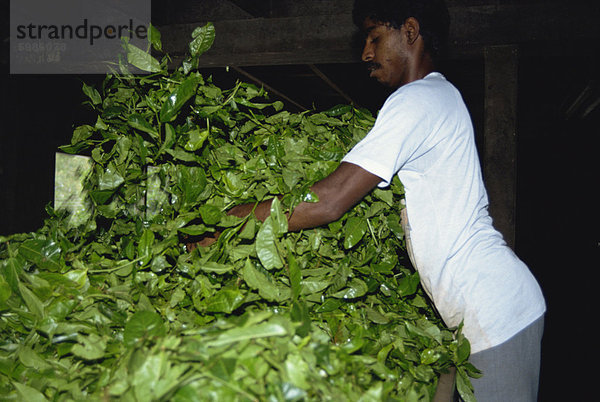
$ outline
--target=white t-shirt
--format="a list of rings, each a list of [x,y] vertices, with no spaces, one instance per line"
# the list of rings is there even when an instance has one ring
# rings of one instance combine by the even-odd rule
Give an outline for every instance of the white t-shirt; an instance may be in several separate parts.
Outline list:
[[[402,86],[386,100],[371,131],[342,160],[354,164],[382,178],[381,187],[388,186],[396,173],[405,188],[406,210],[409,224],[413,264],[420,274],[421,282],[448,327],[457,326],[464,319],[463,332],[470,342],[473,353],[498,345],[511,337],[545,313],[545,302],[539,285],[527,267],[506,244],[500,234],[494,229],[487,209],[488,200],[481,173],[470,116],[458,90],[439,73],[434,72],[424,78]]]

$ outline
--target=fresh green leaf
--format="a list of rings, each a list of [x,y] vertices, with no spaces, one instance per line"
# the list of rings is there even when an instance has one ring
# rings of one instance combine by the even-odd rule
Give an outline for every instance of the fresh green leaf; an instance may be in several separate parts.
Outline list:
[[[59,271],[61,267],[60,262],[61,249],[58,243],[51,240],[43,240],[28,240],[22,243],[19,249],[19,255],[29,261],[43,268],[45,268],[51,271]]]
[[[250,340],[262,338],[283,336],[289,334],[289,330],[283,323],[275,321],[271,321],[248,327],[233,328],[222,333],[217,339],[207,342],[207,347],[215,347],[222,346],[246,340]]]
[[[99,335],[91,334],[87,336],[78,335],[78,342],[71,350],[73,354],[83,359],[88,360],[94,360],[102,358],[104,355],[106,346],[106,342]]]
[[[15,382],[13,382],[13,385],[17,391],[20,399],[24,401],[33,402],[44,402],[48,400],[43,394],[36,389],[27,385]]]
[[[162,48],[161,35],[159,31],[154,25],[150,24],[149,29],[148,37],[149,41],[154,49],[158,51],[162,51]]]
[[[101,97],[98,91],[94,88],[84,83],[82,89],[84,93],[90,100],[93,105],[97,105],[101,103],[102,101]]]
[[[125,41],[123,45],[127,53],[127,62],[143,71],[147,72],[154,73],[161,71],[161,67],[159,62],[147,52]]]
[[[153,254],[153,246],[155,239],[154,233],[149,230],[145,230],[142,235],[138,244],[138,259],[140,260],[140,264],[143,266],[149,263],[152,258]]]
[[[354,247],[363,237],[367,231],[367,224],[366,219],[354,216],[349,218],[345,225],[343,230],[344,234],[344,247],[347,249]]]
[[[150,311],[139,311],[132,316],[127,322],[124,328],[123,337],[123,341],[128,345],[133,345],[146,339],[150,339],[156,337],[162,337],[167,333],[162,319],[157,313]]]
[[[215,29],[213,23],[208,23],[202,27],[198,27],[192,32],[192,36],[193,40],[190,42],[189,47],[190,53],[192,57],[198,57],[208,50],[212,45],[215,39]]]
[[[231,314],[235,310],[241,306],[244,301],[245,297],[243,293],[236,289],[223,289],[206,300],[204,307],[208,312],[215,313],[224,313]]]
[[[12,295],[12,291],[10,286],[3,276],[0,276],[0,306],[2,306],[10,297]]]
[[[294,256],[290,249],[288,255],[288,268],[291,287],[292,296],[293,300],[297,300],[302,291],[302,274],[295,257]]]
[[[209,134],[209,130],[206,129],[201,131],[198,129],[194,129],[189,134],[189,141],[185,144],[184,149],[188,151],[196,151],[202,148],[203,145]]]
[[[242,277],[249,287],[257,290],[261,297],[270,301],[281,301],[289,298],[289,289],[271,282],[267,276],[267,275],[261,272],[247,259],[242,271]]]
[[[132,127],[136,129],[147,133],[153,135],[151,136],[157,137],[158,133],[153,125],[152,125],[141,115],[137,113],[133,113],[128,118],[128,124]]]
[[[218,223],[223,215],[219,207],[209,204],[203,204],[198,210],[205,224],[210,225],[214,225]]]
[[[160,111],[160,121],[164,123],[173,121],[185,103],[195,95],[197,86],[200,82],[200,77],[193,75],[187,78],[174,89],[163,104]]]
[[[273,216],[269,216],[263,223],[258,232],[256,238],[256,252],[263,266],[268,270],[284,267],[276,244],[277,240],[276,235],[276,230],[273,223]]]

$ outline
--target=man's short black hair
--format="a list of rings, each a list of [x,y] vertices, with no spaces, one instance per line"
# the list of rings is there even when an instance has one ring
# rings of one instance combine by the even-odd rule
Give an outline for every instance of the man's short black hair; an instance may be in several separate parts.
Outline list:
[[[444,52],[448,36],[450,20],[448,10],[443,0],[355,0],[353,12],[353,19],[355,24],[362,29],[365,19],[369,18],[377,22],[388,24],[394,28],[399,29],[409,17],[413,17],[419,22],[420,28],[420,32],[424,40],[426,50],[435,60]]]

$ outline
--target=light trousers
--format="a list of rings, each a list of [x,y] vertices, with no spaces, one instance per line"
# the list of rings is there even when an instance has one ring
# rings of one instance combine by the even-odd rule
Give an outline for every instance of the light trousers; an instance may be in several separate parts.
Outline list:
[[[476,379],[471,379],[474,389],[475,398],[479,402],[536,402],[538,393],[541,352],[541,343],[544,325],[544,320],[543,316],[503,343],[494,347],[471,355],[470,362],[483,373],[483,377]],[[454,383],[454,371],[446,375],[441,375],[437,392],[434,402],[462,400],[456,396],[452,396],[452,386],[447,386]]]

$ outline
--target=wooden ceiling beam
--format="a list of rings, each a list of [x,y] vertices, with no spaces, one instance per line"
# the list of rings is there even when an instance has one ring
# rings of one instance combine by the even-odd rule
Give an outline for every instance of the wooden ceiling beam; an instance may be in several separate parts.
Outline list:
[[[351,63],[359,61],[360,42],[349,12],[333,15],[302,16],[283,18],[257,18],[213,21],[216,29],[216,40],[213,46],[200,60],[201,67],[306,64]],[[580,40],[597,40],[600,35],[600,5],[578,2],[553,2],[523,3],[450,7],[452,21],[449,51],[449,58],[456,59],[482,55],[485,46],[559,41],[563,43]],[[176,60],[183,56],[194,28],[205,23],[200,21],[194,24],[173,24],[158,27],[162,34],[164,49]]]
[[[354,59],[351,41],[353,27],[350,16],[337,16],[335,23],[330,16],[317,16],[313,17],[269,18],[259,18],[243,20],[235,20],[213,21],[216,32],[216,38],[212,48],[200,58],[201,67],[212,67],[232,65],[243,66],[330,63],[340,60],[347,62]],[[205,24],[204,21],[196,24],[176,24],[158,27],[163,41],[163,49],[175,59],[184,56],[194,28]]]

